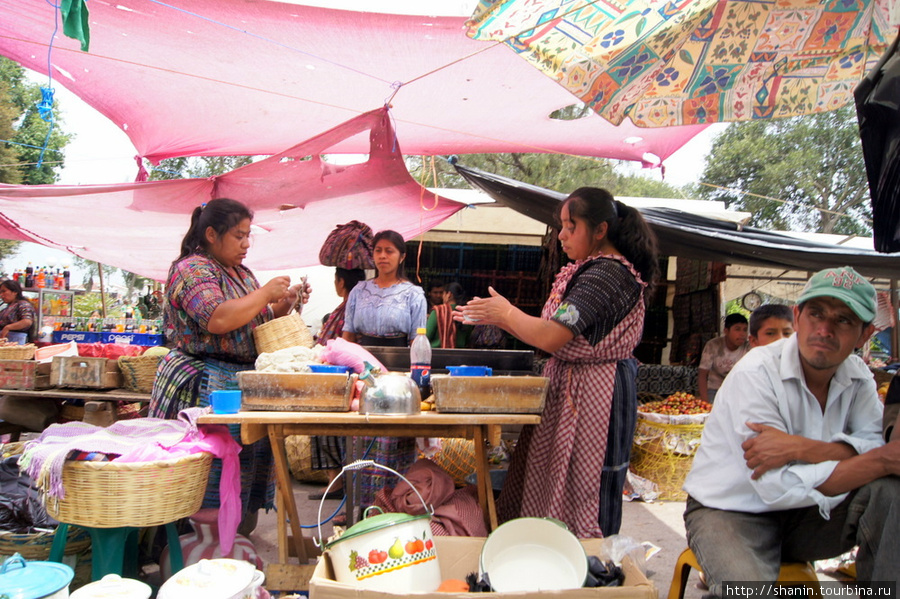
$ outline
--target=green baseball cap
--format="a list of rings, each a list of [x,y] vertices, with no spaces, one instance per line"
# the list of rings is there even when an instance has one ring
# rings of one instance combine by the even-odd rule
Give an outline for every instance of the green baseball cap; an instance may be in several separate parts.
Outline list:
[[[842,301],[865,323],[869,323],[874,320],[876,312],[876,291],[872,285],[851,267],[846,266],[827,269],[814,273],[807,283],[797,303],[801,304],[811,299],[819,297],[832,297]]]

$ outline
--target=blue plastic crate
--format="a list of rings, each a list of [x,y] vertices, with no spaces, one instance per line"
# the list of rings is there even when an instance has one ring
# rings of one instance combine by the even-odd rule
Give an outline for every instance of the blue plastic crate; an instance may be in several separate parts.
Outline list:
[[[97,332],[77,331],[53,331],[52,336],[52,343],[67,343],[73,341],[77,343],[95,343],[100,341],[101,334]]]
[[[127,344],[143,346],[157,346],[163,344],[163,335],[142,333],[120,332],[105,332],[100,334],[100,341],[103,343],[112,343]]]

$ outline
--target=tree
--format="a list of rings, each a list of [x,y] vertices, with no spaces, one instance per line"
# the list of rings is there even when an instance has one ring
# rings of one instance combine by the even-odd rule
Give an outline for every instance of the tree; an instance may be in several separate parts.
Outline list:
[[[616,170],[615,161],[604,159],[557,154],[521,153],[503,153],[499,154],[469,154],[458,157],[459,164],[560,192],[567,193],[583,186],[604,187],[617,196],[682,197],[682,192],[677,188],[662,181],[656,181],[637,175],[625,175]],[[443,159],[429,157],[414,156],[407,158],[407,166],[415,180],[423,182],[423,160],[424,164],[424,185],[451,188],[469,188],[468,183]]]
[[[223,174],[253,162],[253,156],[202,156],[200,157],[181,157],[163,160],[150,174],[150,180],[168,180],[188,178],[203,178]]]
[[[797,230],[830,233],[871,235],[871,209],[857,121],[853,108],[846,107],[835,111],[801,117],[734,123],[717,137],[708,156],[702,180],[716,188],[702,186],[700,193],[706,199],[725,201],[728,206],[753,213],[751,225],[770,230]]]
[[[0,57],[0,134],[4,135],[3,140],[11,140],[14,144],[4,143],[3,161],[0,167],[0,182],[33,185],[55,183],[58,179],[58,170],[64,167],[64,154],[62,150],[71,137],[63,131],[62,122],[55,101],[53,108],[54,122],[41,167],[37,166],[51,124],[42,119],[38,106],[42,99],[41,87],[28,82],[23,67],[11,60]],[[9,164],[18,176],[4,174],[8,169]]]

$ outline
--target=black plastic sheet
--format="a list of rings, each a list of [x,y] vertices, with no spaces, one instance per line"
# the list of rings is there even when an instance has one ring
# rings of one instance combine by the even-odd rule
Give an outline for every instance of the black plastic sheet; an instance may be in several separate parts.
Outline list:
[[[661,254],[685,258],[790,270],[815,271],[830,267],[849,265],[867,277],[895,278],[900,270],[900,253],[884,254],[873,250],[865,250],[803,240],[786,235],[701,216],[669,208],[644,208],[639,210],[657,235]],[[559,202],[567,196],[561,193],[464,166],[455,163],[456,170],[474,187],[483,191],[499,203],[550,226],[556,226],[556,213]]]
[[[900,41],[898,37],[877,64],[854,90],[854,94],[873,213],[873,232],[876,250],[882,252],[900,252],[900,53],[897,48]]]

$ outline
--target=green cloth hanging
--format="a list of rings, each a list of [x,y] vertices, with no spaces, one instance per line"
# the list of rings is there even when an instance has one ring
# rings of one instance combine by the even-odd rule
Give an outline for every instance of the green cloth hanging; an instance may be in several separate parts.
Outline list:
[[[60,10],[63,20],[63,31],[66,36],[81,41],[81,50],[87,52],[89,48],[90,39],[89,20],[89,12],[84,0],[62,0],[60,4]]]

